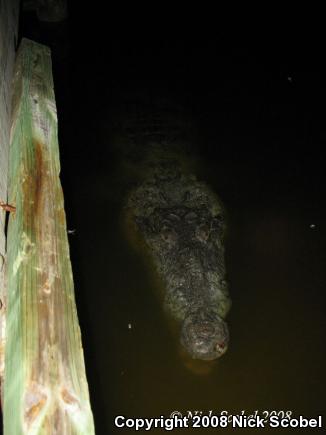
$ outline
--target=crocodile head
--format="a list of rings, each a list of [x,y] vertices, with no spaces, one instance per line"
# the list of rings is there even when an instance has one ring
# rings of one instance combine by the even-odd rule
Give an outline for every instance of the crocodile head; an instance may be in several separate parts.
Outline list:
[[[168,177],[144,184],[134,192],[129,204],[134,214],[135,221],[153,257],[154,263],[164,284],[164,302],[166,311],[181,323],[181,343],[191,357],[196,359],[211,360],[218,358],[227,350],[229,333],[224,319],[230,307],[230,300],[228,296],[227,283],[225,279],[224,248],[225,218],[221,204],[215,196],[211,195],[206,186],[188,177],[171,179]]]
[[[199,310],[193,311],[185,317],[182,327],[181,334],[181,342],[191,356],[196,359],[207,360],[211,360],[221,357],[226,351],[228,346],[229,336],[228,328],[226,323],[212,310],[201,308]]]

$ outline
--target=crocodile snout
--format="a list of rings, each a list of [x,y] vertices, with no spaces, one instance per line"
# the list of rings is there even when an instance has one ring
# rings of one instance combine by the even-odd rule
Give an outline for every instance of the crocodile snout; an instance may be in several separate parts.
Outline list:
[[[196,359],[211,360],[218,358],[226,352],[228,346],[229,334],[227,324],[216,314],[208,313],[208,314],[202,311],[189,314],[185,319],[182,326],[181,338],[181,342],[191,356]]]

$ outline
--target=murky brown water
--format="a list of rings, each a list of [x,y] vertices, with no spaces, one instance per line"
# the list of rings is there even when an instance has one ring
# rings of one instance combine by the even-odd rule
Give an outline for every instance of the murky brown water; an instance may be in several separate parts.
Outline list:
[[[177,338],[164,315],[145,260],[127,243],[121,222],[121,203],[113,202],[110,176],[102,176],[91,183],[75,181],[79,193],[75,195],[73,207],[82,213],[77,220],[77,232],[71,239],[72,249],[77,251],[75,273],[81,285],[82,315],[88,317],[88,324],[82,324],[90,386],[98,433],[125,434],[128,430],[114,428],[114,419],[118,414],[130,417],[158,417],[178,410],[185,416],[187,412],[218,413],[223,410],[236,414],[244,410],[248,416],[257,410],[263,415],[263,411],[292,411],[294,416],[314,417],[325,412],[325,301],[325,234],[323,213],[304,207],[302,200],[284,197],[278,200],[272,194],[258,201],[240,189],[241,201],[226,192],[225,198],[230,220],[227,247],[227,267],[233,306],[228,318],[231,334],[231,343],[227,354],[218,361],[208,363],[191,361],[181,354]],[[173,433],[213,433],[217,429],[182,429]],[[264,428],[264,433],[278,433],[279,429]],[[243,433],[257,433],[257,429],[242,429]],[[293,429],[283,429],[282,433],[293,433]],[[230,427],[223,430],[229,434],[234,430]],[[91,196],[91,207],[85,206]],[[305,428],[302,433],[311,433]]]

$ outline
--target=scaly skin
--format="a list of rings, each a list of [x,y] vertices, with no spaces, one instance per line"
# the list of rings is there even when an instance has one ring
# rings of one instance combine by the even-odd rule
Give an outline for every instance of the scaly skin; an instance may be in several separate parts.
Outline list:
[[[166,310],[181,323],[180,342],[194,359],[210,360],[218,358],[227,350],[229,339],[228,327],[224,320],[231,306],[225,275],[224,254],[225,214],[221,201],[206,184],[197,180],[189,164],[194,149],[189,136],[187,123],[173,114],[173,110],[162,110],[162,106],[151,108],[145,113],[141,113],[141,102],[134,112],[123,115],[117,142],[123,162],[128,165],[128,172],[138,173],[137,186],[129,191],[126,207],[143,238],[152,256],[157,270],[164,283],[165,293],[164,301]]]
[[[224,244],[225,222],[222,204],[204,183],[198,182],[193,176],[177,173],[173,174],[164,172],[161,168],[153,177],[142,183],[130,193],[127,206],[133,217],[136,224],[153,256],[155,265],[165,285],[165,305],[168,312],[182,323],[181,332],[181,342],[192,357],[207,360],[218,358],[227,350],[229,335],[227,326],[224,319],[230,307],[230,302],[225,277],[224,254]]]

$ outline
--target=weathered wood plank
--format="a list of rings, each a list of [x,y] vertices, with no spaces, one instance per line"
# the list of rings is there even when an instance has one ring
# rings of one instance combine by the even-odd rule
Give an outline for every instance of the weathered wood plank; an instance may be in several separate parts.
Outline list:
[[[57,120],[52,78],[50,49],[25,39],[21,43],[16,59],[10,156],[9,203],[17,208],[11,215],[8,230],[8,294],[4,397],[4,434],[94,434],[94,428],[84,364],[81,338],[76,309],[65,217],[63,196],[59,177],[60,167],[57,137]]]
[[[9,138],[11,103],[11,83],[13,71],[15,55],[15,42],[17,38],[19,2],[18,0],[0,0],[0,202],[6,203],[7,199],[7,185],[8,163]],[[4,368],[5,320],[4,311],[5,313],[6,300],[4,279],[5,259],[6,255],[5,236],[5,211],[3,207],[0,207],[0,373],[1,391],[2,389],[3,374]]]

